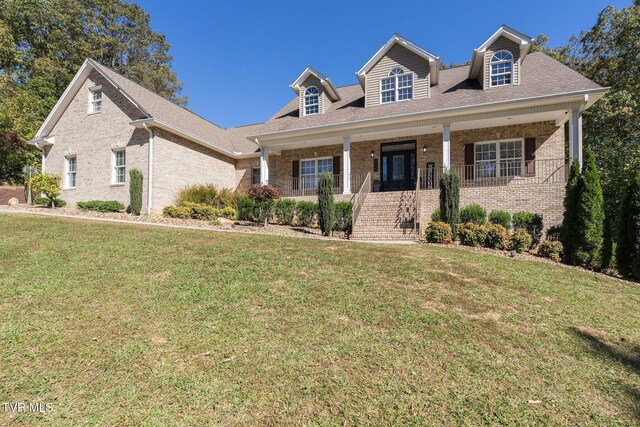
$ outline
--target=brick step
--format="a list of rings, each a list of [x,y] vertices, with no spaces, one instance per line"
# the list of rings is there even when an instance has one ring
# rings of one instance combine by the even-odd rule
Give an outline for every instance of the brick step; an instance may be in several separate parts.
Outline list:
[[[385,233],[353,233],[350,238],[356,240],[418,240],[413,234],[407,234]]]
[[[409,224],[414,224],[414,218],[395,220],[397,219],[376,219],[378,218],[370,219],[364,219],[358,218],[355,225],[358,227],[370,226],[374,226],[378,227],[383,226],[387,226],[392,227]]]

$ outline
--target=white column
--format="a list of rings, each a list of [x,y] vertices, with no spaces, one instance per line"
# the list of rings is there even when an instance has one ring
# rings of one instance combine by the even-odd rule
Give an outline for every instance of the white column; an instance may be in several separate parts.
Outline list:
[[[582,137],[582,112],[577,109],[571,109],[571,117],[569,125],[569,149],[570,157],[572,161],[577,158],[581,168],[582,166],[583,138]]]
[[[343,139],[343,178],[343,194],[351,194],[351,183],[350,179],[351,173],[350,144],[350,137],[346,135]]]
[[[261,147],[260,166],[260,181],[261,185],[267,185],[269,180],[269,164],[268,166],[269,159],[269,155],[268,150],[265,146]]]
[[[451,165],[450,158],[450,124],[443,124],[443,139],[442,143],[443,151],[443,167],[445,171],[449,170]]]

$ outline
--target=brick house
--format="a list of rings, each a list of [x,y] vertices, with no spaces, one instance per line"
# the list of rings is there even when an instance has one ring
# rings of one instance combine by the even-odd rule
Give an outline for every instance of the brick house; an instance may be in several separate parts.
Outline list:
[[[487,210],[500,209],[512,213],[525,210],[543,214],[546,227],[560,223],[569,161],[582,158],[582,113],[608,91],[543,53],[528,53],[533,39],[504,25],[473,51],[470,65],[442,70],[439,57],[395,34],[356,72],[357,84],[336,88],[329,77],[308,66],[290,86],[297,96],[264,123],[224,129],[168,101],[89,59],[85,62],[32,141],[43,150],[44,171],[64,175],[62,197],[69,202],[93,199],[116,199],[128,204],[128,168],[140,168],[145,174],[144,205],[148,214],[174,202],[175,193],[186,185],[210,182],[219,186],[241,190],[256,182],[280,187],[286,197],[314,198],[318,174],[328,170],[334,174],[338,198],[354,201],[354,235],[359,238],[416,238],[420,223],[425,224],[438,206],[438,181],[444,169],[457,173],[461,180],[461,206],[477,202]]]

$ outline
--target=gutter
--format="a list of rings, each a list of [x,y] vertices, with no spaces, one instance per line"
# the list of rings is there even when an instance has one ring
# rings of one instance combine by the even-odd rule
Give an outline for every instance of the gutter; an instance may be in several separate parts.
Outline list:
[[[551,95],[545,95],[521,99],[494,102],[458,107],[445,108],[426,112],[415,112],[383,117],[366,119],[327,125],[295,129],[248,136],[246,138],[253,142],[258,138],[262,140],[283,137],[290,137],[301,136],[322,132],[358,129],[355,125],[361,127],[366,126],[372,123],[378,125],[401,123],[408,121],[429,119],[441,117],[449,117],[453,114],[468,114],[477,110],[480,112],[485,111],[487,107],[506,108],[520,104],[525,104],[529,102],[542,102],[550,100],[562,100],[566,98],[578,97],[582,98],[586,95],[593,94],[605,94],[609,91],[609,87],[584,90]],[[594,103],[600,97],[594,97]]]
[[[149,134],[148,149],[148,179],[147,187],[148,185],[147,204],[147,215],[151,215],[153,204],[153,155],[154,137],[154,133],[153,129],[149,128],[146,123],[143,123],[143,127],[147,130]]]

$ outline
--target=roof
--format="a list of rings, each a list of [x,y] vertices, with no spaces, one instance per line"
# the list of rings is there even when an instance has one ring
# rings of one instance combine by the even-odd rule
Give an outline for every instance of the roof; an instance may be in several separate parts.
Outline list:
[[[336,91],[336,88],[329,78],[317,71],[311,67],[307,67],[301,74],[290,86],[299,96],[300,90],[300,85],[311,75],[315,76],[321,83],[323,87],[333,102],[339,100],[340,98]]]
[[[364,87],[365,81],[365,76],[369,71],[393,46],[397,44],[405,48],[428,61],[430,65],[430,69],[432,77],[432,84],[438,84],[440,63],[440,58],[408,40],[397,34],[394,34],[362,67],[356,74],[362,87]]]
[[[347,123],[362,120],[393,117],[399,115],[475,106],[506,101],[524,100],[537,97],[583,91],[605,89],[568,67],[540,52],[530,54],[522,64],[522,84],[483,90],[478,81],[468,79],[469,66],[441,70],[440,84],[431,87],[431,98],[385,104],[364,108],[364,89],[358,84],[340,87],[338,91],[342,100],[332,104],[324,114],[299,117],[297,97],[292,100],[258,129],[263,133],[251,136],[263,136],[267,134]]]

